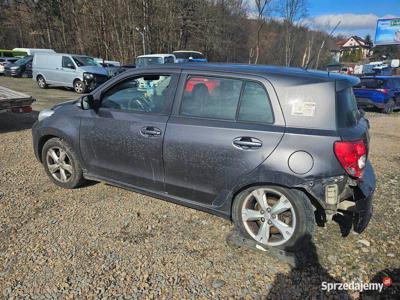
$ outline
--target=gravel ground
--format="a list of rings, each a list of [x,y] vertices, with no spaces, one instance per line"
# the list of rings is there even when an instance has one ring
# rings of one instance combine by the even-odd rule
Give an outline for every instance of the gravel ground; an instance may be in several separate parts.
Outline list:
[[[400,196],[400,112],[389,116],[376,113],[367,113],[371,123],[371,147],[370,158],[377,174],[378,186],[374,201],[374,215],[367,230],[362,235],[352,234],[341,238],[339,226],[333,223],[324,228],[316,228],[313,246],[309,251],[313,261],[305,268],[295,269],[270,254],[228,246],[226,239],[233,227],[230,222],[208,214],[100,183],[88,185],[77,190],[64,190],[51,183],[40,164],[35,160],[31,144],[30,127],[36,118],[37,112],[25,115],[0,114],[0,298],[9,299],[108,298],[134,299],[153,298],[207,299],[212,298],[275,299],[390,299],[394,299],[400,288],[399,230]],[[60,89],[38,90],[32,81],[12,79],[0,78],[0,84],[35,96],[39,101],[34,107],[38,110],[63,99],[76,98],[76,94]],[[381,282],[383,276],[390,276],[394,283],[380,295],[360,293],[354,291],[327,293],[321,290],[321,282]]]

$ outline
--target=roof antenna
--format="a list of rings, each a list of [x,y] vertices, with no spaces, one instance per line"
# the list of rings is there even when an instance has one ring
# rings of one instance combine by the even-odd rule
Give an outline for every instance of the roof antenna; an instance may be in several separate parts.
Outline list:
[[[323,40],[319,49],[317,53],[318,57],[323,48],[327,40],[327,39],[331,38],[333,34],[338,27],[340,25],[341,21],[338,21],[338,22],[334,28],[332,30],[328,36]],[[310,64],[316,57],[315,53],[308,61],[304,69],[307,70]]]

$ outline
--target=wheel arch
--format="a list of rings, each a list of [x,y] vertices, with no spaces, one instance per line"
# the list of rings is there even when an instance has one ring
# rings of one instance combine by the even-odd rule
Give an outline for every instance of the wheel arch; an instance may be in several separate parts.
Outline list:
[[[250,188],[259,187],[264,186],[279,187],[286,189],[295,190],[299,191],[303,193],[307,196],[308,200],[313,207],[318,211],[323,210],[323,208],[319,200],[311,195],[306,189],[300,186],[296,186],[284,184],[282,182],[266,181],[259,181],[255,182],[246,184],[239,186],[233,191],[228,199],[229,207],[229,211],[230,219],[232,222],[233,208],[234,202],[237,196],[242,192]]]
[[[53,138],[58,138],[65,141],[66,142],[74,149],[78,156],[78,159],[81,161],[79,149],[75,149],[75,142],[74,144],[71,138],[70,138],[65,134],[61,131],[57,130],[50,130],[43,133],[38,140],[37,147],[38,157],[41,163],[42,161],[42,154],[43,148],[46,142]]]
[[[41,73],[36,74],[36,78],[35,76],[36,81],[40,78],[38,77],[43,77],[46,82],[47,82],[46,77]]]
[[[77,77],[73,80],[73,84],[74,86],[75,82],[79,80],[79,81],[83,82],[83,79],[82,79],[78,77]]]

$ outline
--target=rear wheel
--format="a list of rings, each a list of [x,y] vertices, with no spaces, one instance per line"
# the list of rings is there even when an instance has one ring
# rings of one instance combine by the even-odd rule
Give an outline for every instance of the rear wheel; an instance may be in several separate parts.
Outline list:
[[[73,85],[74,87],[75,92],[81,94],[85,93],[86,91],[86,86],[84,82],[80,80],[76,79],[78,80],[75,80]]]
[[[48,86],[43,76],[39,75],[37,78],[37,83],[40,88],[45,89],[48,87]]]
[[[54,183],[63,188],[72,189],[77,187],[84,183],[83,172],[74,150],[63,140],[58,138],[53,138],[48,140],[43,147],[42,154],[42,161],[46,172],[49,177]]]
[[[275,247],[287,250],[298,250],[303,246],[302,241],[311,236],[315,221],[313,208],[308,198],[303,192],[275,186],[261,186],[250,188],[238,194],[234,201],[232,215],[234,223],[238,227],[242,234],[254,240],[258,243],[262,245]]]
[[[384,108],[382,108],[382,113],[389,114],[393,113],[395,105],[395,101],[392,99],[391,99],[386,103]]]

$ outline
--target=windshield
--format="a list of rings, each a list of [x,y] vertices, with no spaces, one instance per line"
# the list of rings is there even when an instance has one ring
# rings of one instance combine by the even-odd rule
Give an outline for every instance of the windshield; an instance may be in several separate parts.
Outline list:
[[[359,88],[376,89],[380,88],[385,84],[385,80],[384,79],[372,78],[362,78],[359,84],[356,86],[354,87]]]
[[[150,65],[159,64],[163,64],[163,58],[161,57],[140,57],[136,59],[136,67],[144,67]]]
[[[32,59],[32,56],[26,56],[16,61],[15,64],[20,66],[21,65],[25,64],[26,63]]]
[[[74,61],[78,67],[87,66],[100,66],[94,59],[94,58],[86,56],[72,56],[72,57]]]
[[[205,58],[203,54],[196,52],[174,52],[175,57],[178,59],[189,59],[191,56],[194,59],[203,59]]]

